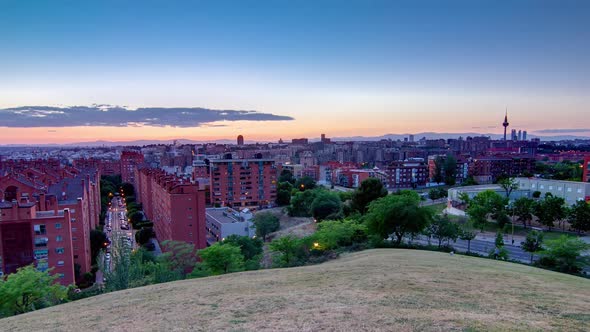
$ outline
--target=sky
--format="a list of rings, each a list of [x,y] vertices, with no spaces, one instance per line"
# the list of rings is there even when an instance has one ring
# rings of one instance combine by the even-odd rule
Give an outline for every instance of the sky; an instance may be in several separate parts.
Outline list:
[[[0,144],[25,143],[59,143],[101,140],[120,141],[142,139],[232,139],[240,133],[249,141],[266,141],[304,137],[376,136],[390,133],[461,132],[501,133],[504,113],[507,107],[511,127],[543,135],[590,135],[590,1],[420,1],[280,1],[153,1],[147,0],[57,1],[0,0]]]

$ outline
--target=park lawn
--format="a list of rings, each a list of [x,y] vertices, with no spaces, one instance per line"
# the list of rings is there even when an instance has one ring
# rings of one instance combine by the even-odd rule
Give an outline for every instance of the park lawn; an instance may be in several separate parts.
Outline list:
[[[451,331],[508,331],[512,330],[539,331],[551,330],[590,331],[590,314],[587,309],[590,301],[590,280],[518,264],[437,252],[397,249],[380,249],[357,252],[323,264],[296,268],[254,271],[154,285],[107,294],[0,320],[1,329],[9,331],[84,331],[88,330],[115,331],[211,330],[238,331],[383,331]]]

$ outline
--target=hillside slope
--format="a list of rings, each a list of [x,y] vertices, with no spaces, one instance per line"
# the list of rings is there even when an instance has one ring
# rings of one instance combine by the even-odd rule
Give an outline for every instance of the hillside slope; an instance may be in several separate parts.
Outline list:
[[[425,330],[440,331],[473,329],[478,330],[590,330],[590,280],[516,264],[434,252],[390,249],[359,252],[324,264],[299,268],[264,270],[162,284],[107,294],[1,320],[0,329],[8,331],[95,331],[238,330],[290,330],[294,331],[341,330],[355,331],[366,330]]]

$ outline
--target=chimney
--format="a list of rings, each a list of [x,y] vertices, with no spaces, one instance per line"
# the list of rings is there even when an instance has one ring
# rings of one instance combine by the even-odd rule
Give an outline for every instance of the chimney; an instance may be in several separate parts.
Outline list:
[[[68,208],[64,208],[63,213],[64,211],[64,219],[69,222],[71,222],[70,209]]]
[[[41,193],[39,196],[39,206],[41,211],[45,211],[47,207],[45,193]]]

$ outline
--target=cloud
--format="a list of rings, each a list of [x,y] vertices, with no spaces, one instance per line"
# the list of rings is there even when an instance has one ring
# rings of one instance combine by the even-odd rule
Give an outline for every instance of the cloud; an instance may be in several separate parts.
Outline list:
[[[590,128],[577,128],[575,129],[544,129],[535,131],[536,133],[549,134],[571,133],[577,133],[590,132]]]
[[[88,106],[53,107],[49,106],[27,106],[12,108],[0,109],[0,127],[16,127],[20,128],[37,127],[62,127],[85,126],[112,126],[116,127],[137,126],[146,126],[161,127],[165,126],[178,127],[223,126],[211,123],[219,121],[282,121],[295,120],[291,117],[253,111],[235,110],[215,110],[203,108],[140,108],[133,110],[125,107],[106,105],[93,105]]]

